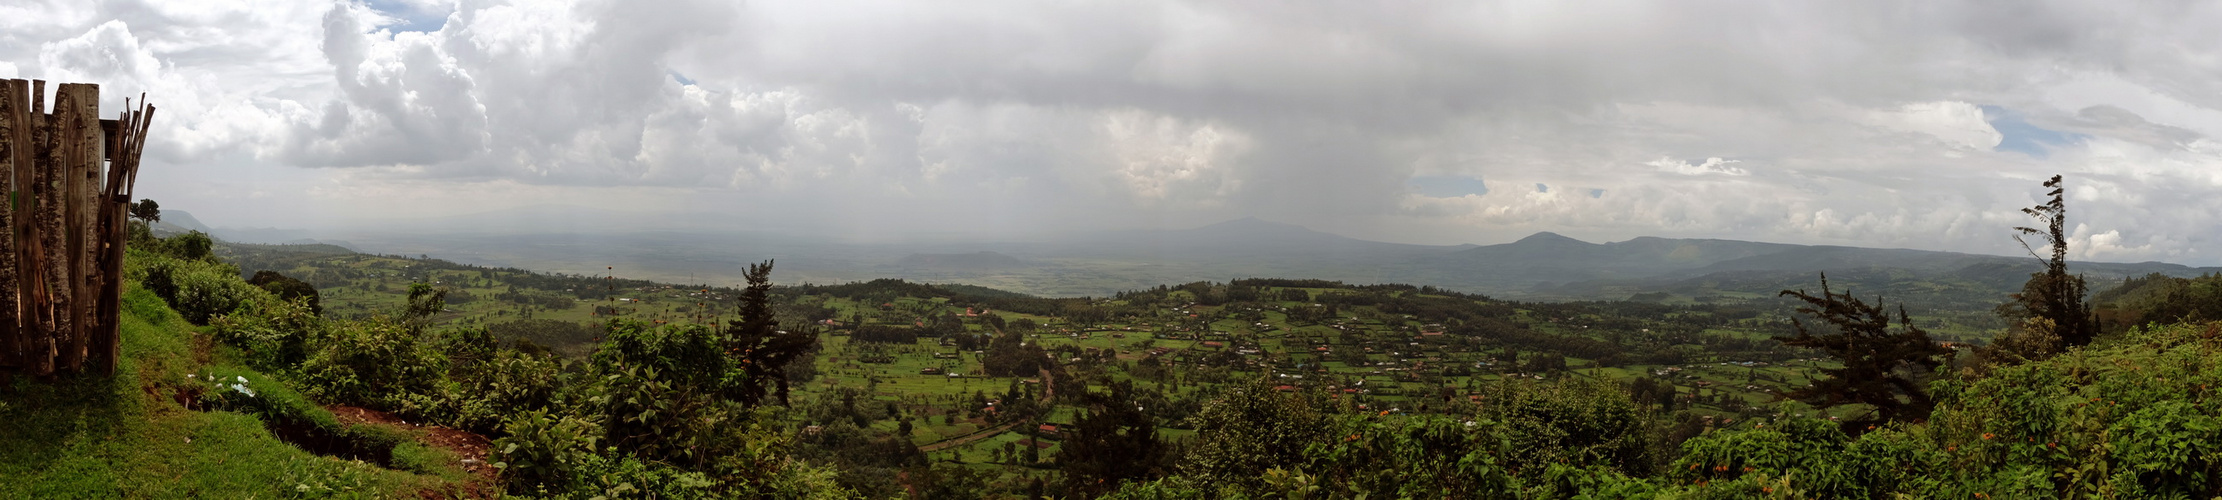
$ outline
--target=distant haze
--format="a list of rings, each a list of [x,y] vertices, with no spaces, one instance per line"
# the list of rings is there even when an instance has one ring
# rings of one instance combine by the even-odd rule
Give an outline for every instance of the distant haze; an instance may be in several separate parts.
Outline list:
[[[1498,245],[1419,245],[1362,240],[1253,217],[1185,229],[1077,232],[1044,239],[882,243],[845,241],[807,233],[681,230],[642,220],[637,227],[622,228],[623,215],[551,210],[427,222],[399,230],[319,233],[324,239],[257,240],[271,232],[215,229],[217,237],[235,241],[275,243],[333,243],[364,252],[431,256],[463,263],[595,276],[606,274],[686,284],[737,285],[747,263],[775,260],[774,280],[783,283],[834,283],[889,278],[938,283],[963,283],[1044,296],[1101,296],[1171,284],[1259,277],[1328,279],[1353,283],[1405,283],[1526,300],[1619,299],[1660,291],[1675,300],[1734,300],[1771,296],[1782,289],[1815,287],[1824,272],[1837,284],[1937,307],[1943,301],[1996,301],[2015,291],[2039,266],[2035,258],[1899,249],[1801,245],[1730,240],[1641,237],[1619,242],[1588,242],[1546,231]],[[2070,269],[2091,279],[2099,290],[2124,277],[2157,273],[2186,276],[2222,271],[2171,264],[2074,262]],[[591,231],[549,231],[541,225],[555,215],[599,228]]]
[[[703,240],[683,251],[619,240],[577,260],[754,259],[797,239],[912,254],[1005,251],[964,242],[1069,242],[1090,234],[1182,230],[1251,216],[1375,242],[1436,246],[1507,243],[1544,231],[1600,243],[1650,236],[2021,255],[2011,235],[2051,174],[2067,175],[2074,259],[2222,265],[2222,125],[2222,3],[1894,1],[1854,2],[1235,2],[1160,0],[1110,2],[694,1],[239,1],[25,0],[0,6],[0,77],[100,83],[109,114],[144,91],[159,108],[137,192],[219,228],[260,228],[263,240],[435,231],[534,233],[539,244],[621,239],[642,231]]]

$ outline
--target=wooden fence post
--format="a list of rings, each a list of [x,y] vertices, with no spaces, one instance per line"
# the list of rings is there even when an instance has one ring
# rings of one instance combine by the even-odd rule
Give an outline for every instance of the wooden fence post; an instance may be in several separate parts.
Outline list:
[[[21,108],[26,105],[28,89],[24,80],[0,80],[0,196],[5,196],[0,202],[0,386],[7,382],[6,375],[24,366],[23,351],[28,347],[19,320],[17,301],[20,277],[17,271],[17,221],[21,220],[16,171],[21,171],[27,145],[17,139],[24,136],[23,129],[28,128],[27,115]]]
[[[113,374],[120,351],[119,323],[122,270],[130,197],[153,108],[140,103],[141,108],[124,111],[114,122],[100,119],[97,84],[58,84],[52,113],[47,113],[44,81],[0,80],[0,195],[0,262],[0,377],[20,373],[45,377],[60,372]]]

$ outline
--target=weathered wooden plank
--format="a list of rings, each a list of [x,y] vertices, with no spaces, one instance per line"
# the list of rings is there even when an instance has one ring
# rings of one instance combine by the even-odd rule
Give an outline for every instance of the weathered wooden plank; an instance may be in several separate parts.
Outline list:
[[[17,95],[23,99],[16,107],[18,131],[11,139],[16,144],[14,172],[15,190],[12,195],[17,263],[16,302],[24,371],[38,373],[38,358],[43,355],[45,332],[36,319],[35,302],[39,272],[32,259],[35,231],[31,224],[35,203],[33,195],[39,150],[38,115],[32,111],[41,96],[31,81],[15,80]]]
[[[95,221],[94,201],[100,184],[101,138],[99,127],[99,87],[93,84],[61,84],[57,93],[67,93],[73,97],[68,106],[57,105],[56,115],[64,125],[58,129],[65,135],[62,148],[66,160],[62,166],[65,175],[63,236],[67,250],[66,283],[70,290],[69,300],[62,304],[69,318],[69,326],[65,333],[70,339],[70,350],[64,354],[67,371],[83,372],[92,347],[92,314],[98,273],[93,264]]]
[[[127,198],[133,193],[138,166],[142,156],[148,127],[157,108],[147,104],[137,118],[139,123],[134,126],[135,131],[130,148],[132,158],[124,185],[124,192]],[[143,104],[145,96],[142,94],[141,99]]]
[[[20,374],[46,376],[61,372],[113,374],[120,348],[119,324],[122,265],[131,191],[153,107],[125,111],[114,121],[100,120],[98,86],[89,84],[59,84],[49,114],[44,81],[0,80],[0,196],[0,266],[0,378]]]
[[[48,215],[55,207],[52,199],[57,159],[54,155],[53,133],[46,112],[44,80],[33,80],[30,121],[33,130],[32,187],[25,192],[30,218],[22,223],[31,231],[28,258],[24,260],[33,270],[33,280],[24,284],[32,289],[24,304],[35,320],[31,337],[29,372],[34,375],[51,375],[55,370],[54,360],[58,355],[55,334],[58,330],[52,304],[58,283],[54,279],[58,271],[49,258],[58,242],[51,224],[58,223],[58,215]]]
[[[105,300],[109,310],[105,317],[116,318],[120,315],[120,298],[122,286],[122,268],[125,257],[129,206],[135,193],[135,181],[143,154],[146,136],[157,108],[146,103],[146,95],[142,93],[139,99],[140,109],[132,112],[131,123],[124,134],[125,150],[121,153],[125,161],[117,165],[111,176],[112,205],[118,212],[112,219],[117,226],[112,229],[108,280]],[[111,359],[120,358],[120,324],[108,325]]]
[[[125,110],[114,120],[101,120],[103,144],[102,158],[108,162],[101,191],[94,201],[98,208],[97,249],[94,265],[107,278],[99,281],[93,315],[98,321],[92,334],[92,348],[89,361],[90,372],[112,377],[116,372],[120,350],[119,322],[120,304],[120,254],[123,244],[124,227],[128,206],[112,201],[125,158],[122,150],[130,112]],[[128,97],[124,108],[130,109]]]
[[[126,182],[129,172],[135,170],[139,150],[137,144],[139,117],[144,113],[131,109],[131,101],[126,99],[125,109],[107,130],[109,149],[107,156],[110,160],[103,187],[97,202],[101,210],[101,253],[97,263],[106,279],[101,281],[94,315],[101,319],[96,334],[92,369],[106,376],[113,376],[120,356],[120,297],[122,285],[122,266],[125,253],[129,208],[129,186]]]
[[[16,138],[22,129],[24,119],[19,111],[26,98],[27,82],[18,79],[0,80],[0,197],[0,221],[0,233],[0,373],[8,372],[23,365],[22,354],[25,343],[22,329],[17,321],[18,298],[15,244],[15,216],[17,211],[13,201],[16,188],[13,174],[16,170],[18,149]]]
[[[72,306],[76,283],[73,212],[74,172],[80,151],[80,135],[75,129],[76,113],[82,97],[73,85],[63,84],[57,86],[51,114],[47,116],[52,159],[45,166],[49,171],[52,189],[47,197],[53,215],[47,224],[54,240],[50,248],[50,280],[53,292],[56,329],[52,331],[55,342],[55,372],[75,372],[79,367],[83,350],[82,337],[76,334],[76,319]]]

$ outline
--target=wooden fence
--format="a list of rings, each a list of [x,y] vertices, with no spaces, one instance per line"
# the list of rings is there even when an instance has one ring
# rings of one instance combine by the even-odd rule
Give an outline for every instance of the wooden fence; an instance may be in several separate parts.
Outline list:
[[[0,80],[0,191],[8,194],[0,214],[0,294],[0,381],[12,373],[41,376],[69,373],[114,374],[119,353],[119,312],[127,216],[136,172],[153,109],[142,102],[111,120],[101,119],[97,84],[59,84],[50,111],[44,98],[46,81]]]

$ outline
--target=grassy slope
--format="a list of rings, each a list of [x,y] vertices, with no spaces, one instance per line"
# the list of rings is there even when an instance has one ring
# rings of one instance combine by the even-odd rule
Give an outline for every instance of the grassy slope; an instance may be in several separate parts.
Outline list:
[[[185,375],[201,368],[206,358],[196,360],[193,329],[154,294],[134,287],[124,298],[122,321],[123,357],[116,378],[72,377],[48,385],[20,380],[0,396],[0,448],[0,498],[167,498],[380,497],[407,496],[424,489],[440,489],[445,481],[437,475],[421,475],[311,454],[272,436],[257,417],[224,411],[201,412],[187,409],[174,399],[175,392],[192,384]]]

